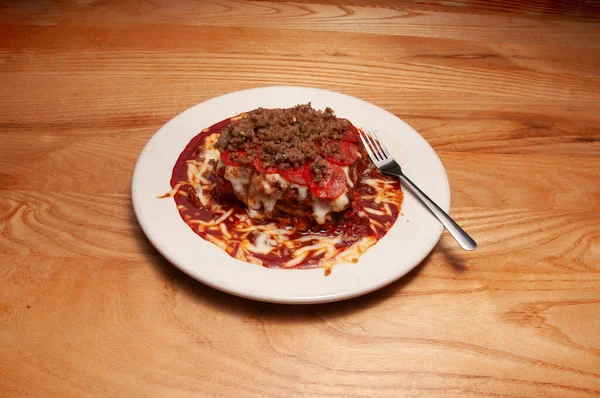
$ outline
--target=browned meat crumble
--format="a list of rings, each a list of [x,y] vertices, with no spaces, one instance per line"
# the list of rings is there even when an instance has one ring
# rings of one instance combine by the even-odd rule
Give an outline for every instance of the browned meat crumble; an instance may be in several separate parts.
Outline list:
[[[317,157],[313,163],[312,162],[311,168],[312,176],[314,181],[317,182],[321,181],[327,172],[328,168],[328,166],[326,160],[321,157]]]
[[[280,169],[297,168],[309,161],[313,161],[313,174],[320,179],[324,170],[323,162],[317,145],[322,147],[324,155],[333,154],[338,148],[329,144],[331,140],[339,140],[350,125],[346,120],[337,118],[332,109],[327,108],[323,111],[315,110],[309,103],[285,109],[268,109],[260,108],[249,113],[243,118],[233,122],[221,133],[218,141],[215,146],[218,150],[235,152],[233,160],[243,166],[251,165],[257,155],[265,168],[275,166]]]

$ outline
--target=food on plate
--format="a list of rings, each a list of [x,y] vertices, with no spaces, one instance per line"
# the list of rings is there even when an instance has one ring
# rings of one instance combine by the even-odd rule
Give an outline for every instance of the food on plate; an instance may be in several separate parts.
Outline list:
[[[358,257],[385,235],[398,217],[403,196],[398,181],[383,175],[371,163],[360,140],[358,129],[347,120],[336,117],[331,109],[317,110],[306,104],[284,109],[257,109],[222,121],[204,130],[190,141],[174,166],[169,196],[173,196],[183,220],[201,237],[213,243],[235,258],[273,268],[301,268],[324,267],[327,274],[336,263],[358,262]]]

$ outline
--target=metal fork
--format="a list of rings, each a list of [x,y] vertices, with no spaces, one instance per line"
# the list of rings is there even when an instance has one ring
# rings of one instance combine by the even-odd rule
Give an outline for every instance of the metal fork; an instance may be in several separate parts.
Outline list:
[[[376,167],[381,171],[385,173],[397,176],[425,205],[442,224],[462,248],[469,251],[473,250],[477,247],[477,243],[444,211],[406,176],[402,171],[401,167],[393,158],[389,151],[383,144],[376,131],[372,129],[365,131],[360,131],[360,137],[367,151],[370,158]]]

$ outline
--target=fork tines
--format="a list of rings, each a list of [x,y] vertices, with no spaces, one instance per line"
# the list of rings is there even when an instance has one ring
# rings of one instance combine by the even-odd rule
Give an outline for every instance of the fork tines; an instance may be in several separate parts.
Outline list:
[[[386,147],[382,144],[380,139],[376,131],[377,130],[369,129],[364,131],[359,130],[361,139],[368,153],[371,158],[377,161],[382,161],[387,159],[391,156],[389,152]]]

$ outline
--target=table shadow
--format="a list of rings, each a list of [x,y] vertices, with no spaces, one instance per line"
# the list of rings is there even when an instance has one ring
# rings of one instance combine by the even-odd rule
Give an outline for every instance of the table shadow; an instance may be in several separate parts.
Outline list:
[[[450,239],[446,239],[442,238],[433,250],[438,251],[442,254],[447,264],[448,264],[457,272],[461,273],[467,270],[467,266],[466,259],[462,254],[469,253],[464,251],[459,247],[457,243]],[[447,243],[450,242],[450,245]]]

